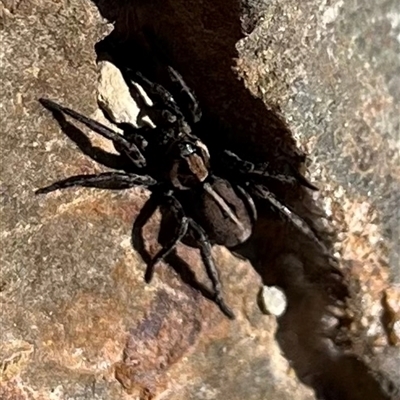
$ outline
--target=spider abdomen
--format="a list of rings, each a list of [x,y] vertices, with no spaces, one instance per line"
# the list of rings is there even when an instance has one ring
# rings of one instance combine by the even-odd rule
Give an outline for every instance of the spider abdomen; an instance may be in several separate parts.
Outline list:
[[[227,180],[218,177],[214,177],[204,184],[202,192],[196,198],[194,202],[196,218],[201,224],[212,242],[218,244],[228,247],[234,247],[246,241],[251,236],[253,225],[253,218],[251,211],[252,205],[247,204],[247,198],[242,196]]]

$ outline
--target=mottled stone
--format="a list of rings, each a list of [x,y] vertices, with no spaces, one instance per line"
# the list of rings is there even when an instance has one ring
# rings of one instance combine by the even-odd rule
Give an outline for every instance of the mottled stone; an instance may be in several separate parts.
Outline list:
[[[0,354],[4,372],[0,395],[6,399],[129,399],[135,393],[143,398],[196,399],[230,398],[234,400],[339,398],[344,399],[384,399],[398,396],[399,360],[396,314],[392,300],[393,281],[399,281],[399,156],[398,1],[388,0],[366,5],[359,2],[228,2],[176,0],[150,2],[98,1],[75,0],[67,1],[1,1],[1,99],[2,121],[0,298],[2,338],[8,350]],[[263,210],[251,241],[239,252],[249,258],[258,275],[247,261],[240,260],[221,246],[213,249],[221,274],[226,299],[239,318],[234,323],[227,320],[215,306],[164,263],[159,266],[153,284],[143,284],[144,263],[130,246],[131,225],[149,194],[141,189],[118,193],[82,189],[36,198],[32,190],[68,175],[101,172],[104,168],[82,153],[86,153],[106,167],[115,167],[119,155],[93,134],[86,136],[62,119],[57,122],[35,100],[45,95],[86,114],[100,118],[96,105],[97,80],[95,44],[111,30],[99,14],[115,25],[114,35],[120,40],[140,36],[143,26],[152,31],[164,53],[196,93],[205,112],[205,133],[247,156],[267,160],[284,169],[286,158],[302,169],[302,152],[310,153],[309,174],[321,190],[314,197],[302,190],[279,191],[278,195],[312,225],[339,260],[334,265],[297,231],[272,213]],[[257,295],[262,284],[282,286],[289,306],[278,322],[258,311]],[[207,282],[196,250],[180,245],[178,252],[201,281]],[[145,237],[152,255],[158,250],[159,214],[146,226]],[[344,290],[336,265],[349,283]],[[184,268],[182,275],[187,282],[192,278]],[[342,346],[335,344],[341,333]],[[351,296],[344,302],[347,288]]]
[[[10,381],[16,376],[17,376],[26,368],[29,363],[33,350],[33,346],[29,343],[16,340],[8,340],[0,343],[0,384]]]

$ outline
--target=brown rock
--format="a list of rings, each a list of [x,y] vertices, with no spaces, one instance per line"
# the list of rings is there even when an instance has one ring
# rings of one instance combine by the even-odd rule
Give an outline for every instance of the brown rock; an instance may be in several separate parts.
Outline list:
[[[399,184],[398,127],[397,28],[394,19],[396,2],[369,5],[338,2],[330,4],[290,1],[284,3],[192,1],[139,2],[109,1],[90,2],[82,0],[62,1],[1,2],[2,109],[1,238],[0,322],[8,349],[1,358],[5,372],[0,394],[4,399],[56,399],[69,398],[130,399],[134,393],[145,399],[160,396],[170,399],[311,399],[315,398],[366,399],[396,398],[400,355],[393,338],[397,331],[390,278],[398,282],[398,202]],[[204,130],[246,156],[274,162],[281,169],[288,159],[301,168],[303,150],[312,154],[311,177],[322,189],[314,198],[304,191],[280,191],[279,196],[316,230],[338,259],[336,265],[298,232],[267,210],[263,210],[251,241],[239,251],[251,261],[253,267],[219,246],[214,249],[227,301],[237,314],[237,321],[228,322],[216,307],[166,265],[159,265],[153,285],[143,284],[144,263],[130,247],[131,225],[148,196],[144,190],[115,193],[82,189],[36,198],[33,190],[61,177],[103,170],[81,151],[112,168],[118,155],[101,153],[101,145],[64,121],[59,120],[67,139],[50,114],[39,106],[36,98],[46,96],[91,116],[96,108],[97,76],[94,45],[111,30],[97,11],[115,25],[114,38],[140,38],[143,26],[154,33],[163,51],[197,94],[207,116]],[[288,300],[288,310],[279,320],[261,315],[257,305],[257,294],[262,284],[283,287]],[[180,245],[178,253],[194,270],[198,280],[206,282],[197,251]],[[158,217],[147,226],[146,235],[151,253],[157,250]],[[331,305],[334,311],[342,331],[325,318]],[[183,279],[193,282],[192,276],[182,267]],[[340,333],[343,347],[336,346],[330,338],[338,339]],[[350,283],[344,286],[337,265]],[[346,288],[352,296],[345,302]]]

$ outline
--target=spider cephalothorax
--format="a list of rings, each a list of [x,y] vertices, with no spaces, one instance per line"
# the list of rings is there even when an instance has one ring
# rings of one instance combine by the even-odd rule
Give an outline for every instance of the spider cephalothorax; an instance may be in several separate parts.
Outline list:
[[[188,102],[183,108],[190,111],[183,113],[171,94],[161,85],[151,82],[141,74],[126,70],[129,76],[127,82],[132,78],[141,85],[150,96],[153,102],[152,110],[157,127],[147,133],[139,130],[121,135],[109,128],[72,110],[47,99],[39,100],[47,109],[69,115],[104,137],[111,140],[119,152],[128,158],[130,165],[126,171],[108,172],[95,175],[82,175],[71,177],[38,190],[37,193],[46,193],[59,189],[75,186],[83,186],[107,189],[127,189],[140,185],[148,187],[152,193],[148,202],[166,205],[175,218],[177,225],[169,240],[148,264],[145,277],[148,282],[152,279],[155,264],[164,259],[175,247],[177,243],[186,237],[200,249],[201,256],[214,289],[214,300],[228,317],[233,318],[234,314],[224,302],[217,270],[211,254],[211,244],[215,243],[232,248],[244,242],[250,237],[257,215],[252,196],[269,201],[275,208],[298,226],[298,220],[289,209],[280,203],[268,189],[267,185],[268,179],[274,179],[295,185],[299,184],[315,189],[306,179],[296,172],[291,175],[276,174],[270,171],[267,164],[256,165],[240,158],[229,150],[220,151],[215,162],[206,145],[193,132],[193,126],[199,121],[201,114],[196,98],[186,85],[181,76],[172,68],[168,67],[171,81]],[[133,237],[140,236],[145,220],[134,224]],[[300,223],[300,228],[307,231]]]

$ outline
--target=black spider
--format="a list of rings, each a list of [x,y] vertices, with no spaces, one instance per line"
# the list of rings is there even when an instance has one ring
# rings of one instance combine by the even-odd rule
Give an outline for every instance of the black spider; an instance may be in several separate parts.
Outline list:
[[[207,147],[193,132],[193,126],[200,120],[201,112],[195,97],[182,78],[174,69],[168,67],[169,74],[176,93],[174,97],[162,86],[147,79],[139,73],[126,72],[128,84],[131,78],[142,85],[153,101],[152,115],[157,127],[148,132],[141,130],[125,131],[123,136],[103,125],[72,110],[47,99],[40,99],[41,103],[51,111],[64,113],[87,126],[97,133],[112,141],[119,152],[127,157],[130,165],[123,171],[102,173],[95,175],[81,175],[68,178],[36,191],[40,194],[75,186],[82,186],[109,189],[127,189],[141,185],[149,188],[152,194],[149,200],[153,205],[143,221],[136,221],[133,230],[133,242],[140,236],[142,227],[155,209],[155,205],[165,204],[177,221],[177,227],[169,242],[149,261],[145,276],[146,281],[150,282],[153,276],[155,265],[166,257],[182,239],[187,238],[200,249],[201,256],[214,290],[213,299],[230,319],[235,316],[223,300],[221,285],[211,253],[211,244],[219,244],[232,248],[244,242],[250,237],[257,215],[252,196],[267,200],[293,223],[314,238],[313,233],[303,221],[277,200],[267,187],[268,179],[274,179],[296,185],[301,184],[313,189],[317,189],[294,169],[292,175],[276,174],[269,169],[267,164],[255,165],[240,158],[229,150],[222,150],[218,156],[218,173],[222,176],[216,176],[213,171],[213,159],[210,155]],[[180,100],[180,107],[175,98]]]

